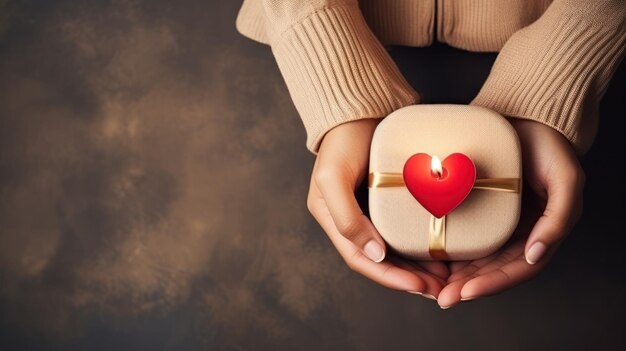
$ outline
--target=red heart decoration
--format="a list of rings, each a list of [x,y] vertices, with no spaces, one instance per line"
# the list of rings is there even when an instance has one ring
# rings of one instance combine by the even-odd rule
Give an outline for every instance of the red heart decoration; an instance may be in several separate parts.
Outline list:
[[[416,153],[406,161],[403,171],[404,182],[410,192],[421,205],[433,215],[438,218],[445,216],[461,204],[470,192],[475,182],[476,176],[476,169],[472,160],[464,154],[456,153],[449,155],[442,163],[442,172],[440,176],[431,170],[431,156],[424,153]]]

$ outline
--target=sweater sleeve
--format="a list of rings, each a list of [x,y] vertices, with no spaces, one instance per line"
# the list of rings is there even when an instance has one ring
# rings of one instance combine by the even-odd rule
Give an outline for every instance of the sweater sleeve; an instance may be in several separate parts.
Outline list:
[[[264,14],[263,27],[259,24],[247,30],[248,36],[256,36],[269,43],[296,108],[304,124],[307,134],[306,147],[316,155],[325,132],[340,124],[362,118],[381,118],[402,107],[417,103],[420,97],[404,78],[391,58],[367,25],[359,8],[356,0],[316,0],[312,1],[290,0],[246,0],[240,12],[261,8]]]
[[[613,74],[624,55],[626,39],[626,2],[622,0],[556,0],[536,22],[512,35],[500,52],[484,85],[472,104],[484,106],[510,117],[535,120],[556,129],[568,139],[579,154],[585,153],[591,145],[598,128],[599,103]]]

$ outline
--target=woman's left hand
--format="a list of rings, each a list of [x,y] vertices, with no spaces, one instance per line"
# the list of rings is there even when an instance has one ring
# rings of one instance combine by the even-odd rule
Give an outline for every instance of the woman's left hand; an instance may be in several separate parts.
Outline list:
[[[524,178],[530,189],[525,191],[522,218],[514,236],[504,247],[488,257],[472,261],[454,262],[450,264],[450,275],[447,284],[438,296],[438,303],[443,308],[448,308],[460,302],[498,293],[517,285],[539,273],[578,220],[582,212],[582,201],[585,178],[584,172],[572,147],[564,136],[552,128],[535,121],[516,119],[511,120],[520,138],[522,149]],[[529,201],[533,196],[537,201]]]

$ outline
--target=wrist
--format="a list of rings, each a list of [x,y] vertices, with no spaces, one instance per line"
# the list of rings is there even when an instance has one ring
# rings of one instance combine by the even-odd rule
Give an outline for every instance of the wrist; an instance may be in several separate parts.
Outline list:
[[[539,121],[529,119],[515,118],[507,118],[517,132],[522,144],[526,141],[531,140],[535,141],[542,140],[550,140],[565,146],[573,152],[575,153],[575,149],[565,135],[555,128]]]
[[[356,140],[357,139],[366,139],[370,140],[376,128],[383,118],[364,118],[361,119],[345,122],[334,127],[325,134],[321,141],[322,145],[327,139],[333,139],[336,137]]]

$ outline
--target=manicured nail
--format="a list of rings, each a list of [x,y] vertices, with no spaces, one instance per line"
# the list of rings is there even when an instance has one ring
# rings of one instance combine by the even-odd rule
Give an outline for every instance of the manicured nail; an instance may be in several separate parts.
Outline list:
[[[536,242],[531,246],[526,255],[526,259],[529,264],[534,264],[538,262],[544,254],[547,249],[547,247],[544,243],[540,242]]]
[[[421,295],[429,299],[437,301],[435,300],[437,300],[433,295],[427,294],[423,294]]]
[[[364,251],[368,258],[377,263],[382,261],[385,257],[385,253],[382,247],[379,243],[374,240],[370,240],[364,247]]]
[[[427,294],[417,291],[406,291],[409,293],[419,295],[432,300],[436,300],[436,299],[433,295]]]

